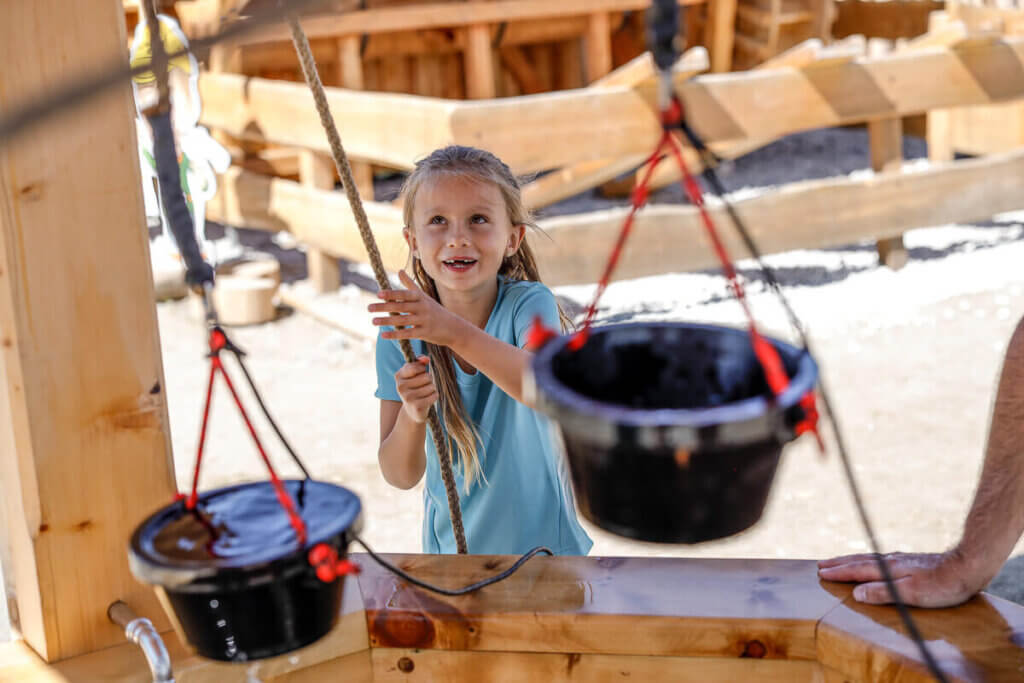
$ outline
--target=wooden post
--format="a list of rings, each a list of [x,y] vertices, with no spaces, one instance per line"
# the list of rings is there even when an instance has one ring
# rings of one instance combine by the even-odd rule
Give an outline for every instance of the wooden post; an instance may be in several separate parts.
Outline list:
[[[586,61],[585,59],[586,83],[591,83],[604,76],[612,70],[611,34],[609,16],[608,12],[596,12],[589,15],[585,39]]]
[[[341,274],[337,259],[310,246],[307,250],[307,260],[308,278],[314,291],[321,293],[338,289],[341,283]],[[300,182],[304,185],[318,189],[333,189],[335,182],[335,170],[332,157],[306,150],[300,153],[299,166]]]
[[[706,43],[709,47],[712,72],[727,72],[731,70],[737,5],[737,0],[708,0],[708,17]]]
[[[902,120],[898,117],[868,121],[869,144],[872,169],[876,172],[897,171],[902,164]],[[881,239],[876,243],[880,262],[895,270],[902,268],[908,260],[908,255],[901,235],[893,237]]]
[[[469,99],[489,99],[496,96],[494,63],[491,44],[490,30],[487,24],[474,24],[466,28],[466,48],[465,52],[466,74],[466,91]]]
[[[18,627],[26,642],[48,662],[122,643],[123,632],[107,620],[106,607],[120,598],[164,629],[169,626],[151,590],[135,581],[128,570],[126,544],[135,525],[156,508],[171,501],[174,490],[167,415],[139,171],[132,94],[126,82],[68,116],[59,117],[0,148],[0,479],[12,552]],[[4,65],[4,86],[0,90],[0,111],[7,112],[30,98],[66,85],[75,74],[124,56],[126,41],[122,4],[114,0],[39,0],[0,3],[0,59]],[[197,331],[196,362],[201,362],[203,340]],[[59,43],[60,58],[40,59]]]
[[[338,82],[345,88],[355,90],[363,90],[365,86],[360,51],[360,38],[356,36],[346,36],[338,40]],[[373,174],[371,165],[365,162],[353,162],[351,166],[356,186],[362,198],[371,202],[374,198]]]

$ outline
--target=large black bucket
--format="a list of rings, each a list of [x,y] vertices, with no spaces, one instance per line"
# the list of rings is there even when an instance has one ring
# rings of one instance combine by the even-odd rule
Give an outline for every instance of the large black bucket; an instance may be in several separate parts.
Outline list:
[[[136,578],[154,586],[180,637],[203,657],[226,661],[245,661],[279,655],[310,644],[329,632],[339,616],[344,576],[325,583],[318,577],[307,556],[310,548],[324,542],[345,558],[352,531],[357,533],[361,522],[361,504],[355,493],[323,481],[284,481],[307,528],[307,543],[299,547],[294,531],[269,482],[250,483],[214,490],[200,495],[195,511],[188,511],[180,500],[159,510],[138,526],[129,544],[129,563]]]
[[[575,352],[566,347],[571,336],[556,337],[537,352],[531,365],[537,408],[552,417],[561,428],[580,513],[600,527],[620,535],[646,541],[670,543],[696,543],[725,537],[747,529],[760,518],[772,483],[783,445],[794,438],[796,426],[804,416],[799,400],[815,386],[818,368],[807,352],[770,338],[792,382],[783,394],[773,398],[746,331],[717,326],[682,323],[633,323],[593,328],[585,345]]]

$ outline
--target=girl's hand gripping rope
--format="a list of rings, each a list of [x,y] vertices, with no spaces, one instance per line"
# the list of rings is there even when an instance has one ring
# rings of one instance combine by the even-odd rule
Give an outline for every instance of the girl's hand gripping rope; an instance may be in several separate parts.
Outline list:
[[[395,374],[396,388],[402,400],[402,408],[414,422],[421,424],[425,422],[431,406],[438,401],[438,393],[433,378],[428,369],[429,359],[425,356],[418,356],[417,362],[404,364]]]
[[[420,289],[413,279],[403,271],[399,271],[400,282],[408,288],[401,290],[382,290],[377,295],[386,302],[368,305],[368,311],[372,313],[400,314],[402,317],[391,316],[372,318],[372,323],[377,326],[396,326],[395,330],[385,331],[380,335],[385,339],[417,339],[440,346],[451,346],[459,324],[462,320]]]

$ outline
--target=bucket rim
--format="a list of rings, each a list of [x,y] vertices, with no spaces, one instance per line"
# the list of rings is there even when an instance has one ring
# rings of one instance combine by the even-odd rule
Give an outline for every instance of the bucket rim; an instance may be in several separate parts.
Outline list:
[[[129,565],[136,577],[149,583],[170,588],[227,573],[237,575],[285,569],[298,558],[304,563],[306,550],[317,544],[343,535],[343,545],[347,547],[349,530],[358,532],[362,525],[362,506],[359,497],[347,488],[319,480],[285,479],[281,482],[286,485],[303,483],[335,489],[348,499],[346,507],[329,523],[307,538],[306,543],[300,547],[294,539],[287,544],[264,548],[257,552],[245,556],[204,560],[169,558],[153,548],[152,539],[170,520],[179,518],[185,511],[183,500],[177,500],[153,512],[135,528],[129,543]],[[239,483],[203,492],[199,496],[199,503],[243,489],[272,486],[269,480]]]
[[[786,390],[773,400],[764,394],[708,408],[670,408],[648,409],[625,406],[591,398],[569,387],[555,377],[552,367],[553,357],[564,349],[573,335],[563,334],[551,340],[535,353],[530,366],[537,407],[566,427],[565,421],[576,427],[572,432],[585,438],[600,440],[601,430],[589,429],[597,422],[641,430],[657,430],[661,432],[656,441],[664,445],[686,446],[705,445],[710,440],[723,444],[749,443],[764,438],[778,437],[784,413],[797,404],[817,383],[817,364],[807,351],[773,337],[762,335],[786,359],[797,358],[797,368]],[[670,328],[706,331],[748,337],[746,330],[716,324],[663,321],[608,324],[590,330],[591,337],[631,329]],[[711,427],[737,427],[747,422],[746,428],[730,430],[717,429],[713,435],[707,433]]]

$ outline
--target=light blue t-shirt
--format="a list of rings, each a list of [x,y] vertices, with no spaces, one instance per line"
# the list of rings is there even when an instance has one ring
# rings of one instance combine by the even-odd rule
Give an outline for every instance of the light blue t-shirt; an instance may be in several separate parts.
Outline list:
[[[585,555],[593,544],[577,520],[565,459],[556,447],[551,423],[543,416],[509,396],[481,372],[467,373],[453,361],[463,403],[481,438],[478,451],[486,484],[479,477],[466,493],[461,465],[455,455],[453,465],[469,552],[476,554],[521,554],[537,546],[546,546],[557,554]],[[500,276],[497,299],[484,330],[498,339],[523,348],[534,317],[539,315],[548,328],[559,329],[558,309],[552,292],[540,282],[508,281]],[[422,545],[424,553],[456,553],[446,494],[433,441],[428,432],[425,444],[426,464]],[[405,362],[397,341],[378,338],[375,355],[379,386],[375,394],[381,400],[401,401],[393,376]],[[411,341],[417,355],[425,354],[422,341]]]

